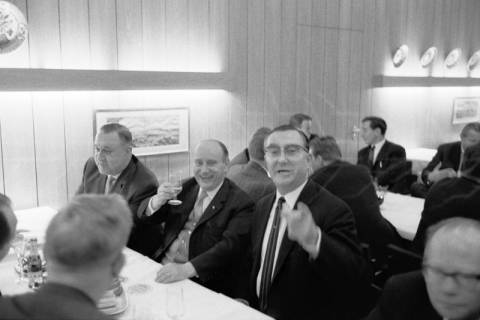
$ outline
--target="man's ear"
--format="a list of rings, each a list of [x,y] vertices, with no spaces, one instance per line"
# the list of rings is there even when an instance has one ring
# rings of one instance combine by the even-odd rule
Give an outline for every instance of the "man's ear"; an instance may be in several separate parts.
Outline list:
[[[121,252],[113,262],[112,265],[112,273],[113,277],[117,277],[119,276],[122,269],[125,264],[126,260],[125,255],[122,253]]]

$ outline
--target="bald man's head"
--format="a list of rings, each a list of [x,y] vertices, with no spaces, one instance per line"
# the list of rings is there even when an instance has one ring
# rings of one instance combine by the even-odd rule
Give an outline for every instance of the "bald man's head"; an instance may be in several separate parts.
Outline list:
[[[228,156],[228,151],[224,144],[217,140],[204,140],[199,143],[195,149],[194,156],[194,166],[193,170],[195,178],[200,187],[206,191],[210,191],[215,189],[222,184],[226,175],[229,161]]]

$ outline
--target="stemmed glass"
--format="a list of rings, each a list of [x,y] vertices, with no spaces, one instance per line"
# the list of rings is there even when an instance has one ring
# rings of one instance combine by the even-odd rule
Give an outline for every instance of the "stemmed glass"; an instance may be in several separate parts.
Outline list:
[[[26,240],[23,234],[17,232],[14,238],[11,242],[11,247],[13,248],[15,255],[16,259],[16,263],[14,267],[16,272],[18,273],[18,277],[16,281],[18,283],[20,283],[23,279],[24,281],[23,268],[23,262],[25,247],[25,242]]]
[[[166,291],[167,289],[166,300],[166,308],[167,316],[170,318],[168,319],[177,320],[181,319],[184,315],[185,311],[184,302],[183,287],[176,284],[172,284],[167,286]]]
[[[169,175],[169,182],[175,195],[175,196],[167,202],[171,205],[181,205],[182,201],[177,199],[177,195],[182,191],[182,184],[183,176],[182,172],[174,172]]]
[[[374,182],[374,184],[378,201],[380,205],[383,203],[385,195],[386,194],[388,190],[388,186],[383,186],[379,185],[377,180],[375,177]]]

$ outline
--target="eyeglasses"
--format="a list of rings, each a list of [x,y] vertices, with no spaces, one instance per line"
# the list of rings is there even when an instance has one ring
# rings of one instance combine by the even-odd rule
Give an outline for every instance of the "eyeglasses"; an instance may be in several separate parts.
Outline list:
[[[292,145],[288,145],[284,146],[283,151],[286,157],[289,158],[294,158],[298,156],[301,152],[302,151],[308,153],[308,150],[304,147],[300,145],[294,144],[290,144]],[[274,145],[270,145],[272,146],[267,146],[264,150],[266,155],[270,157],[271,158],[278,158],[280,157],[282,152],[282,148],[280,146]]]
[[[480,274],[469,273],[453,272],[446,272],[437,267],[432,266],[425,263],[422,267],[425,277],[436,278],[440,280],[444,280],[448,277],[454,279],[456,285],[472,289],[480,282]]]

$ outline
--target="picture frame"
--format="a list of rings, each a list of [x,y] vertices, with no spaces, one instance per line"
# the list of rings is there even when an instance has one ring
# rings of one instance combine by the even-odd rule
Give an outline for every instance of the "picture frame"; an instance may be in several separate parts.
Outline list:
[[[459,98],[455,98],[453,105],[453,113],[452,124],[460,124],[472,122],[480,120],[480,97],[463,97]]]
[[[131,131],[133,140],[133,154],[140,156],[185,152],[189,152],[189,112],[188,108],[160,108],[156,109],[99,109],[95,111],[94,118],[95,135],[104,124],[115,122],[126,126]]]

